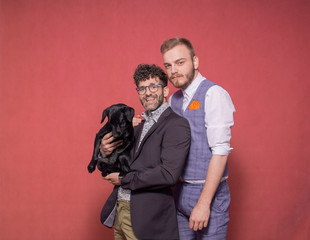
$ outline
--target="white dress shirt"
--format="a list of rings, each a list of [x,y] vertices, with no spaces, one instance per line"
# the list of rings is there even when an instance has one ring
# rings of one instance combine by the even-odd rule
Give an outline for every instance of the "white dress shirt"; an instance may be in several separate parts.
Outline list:
[[[207,136],[209,145],[211,149],[213,155],[228,155],[232,149],[230,146],[231,132],[231,128],[234,124],[233,115],[235,112],[235,108],[229,95],[227,91],[221,87],[217,85],[210,88],[207,92],[205,98],[205,123]],[[199,72],[196,78],[183,92],[184,99],[183,104],[183,112],[188,107],[197,89],[202,81],[206,80]],[[171,96],[169,99],[169,105],[171,105]]]

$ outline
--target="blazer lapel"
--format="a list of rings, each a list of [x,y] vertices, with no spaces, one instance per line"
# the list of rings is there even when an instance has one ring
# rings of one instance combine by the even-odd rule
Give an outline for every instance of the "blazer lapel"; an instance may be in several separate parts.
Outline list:
[[[134,160],[134,158],[137,151],[138,144],[140,140],[141,135],[145,121],[144,119],[139,125],[134,128],[134,145],[132,151],[132,159],[131,164]]]
[[[162,124],[164,124],[164,122],[167,117],[172,111],[170,107],[168,107],[161,115],[158,120],[158,121],[154,123],[154,124],[149,130],[144,137],[141,143],[140,144],[139,148],[137,149],[140,139],[141,133],[142,133],[143,125],[144,123],[139,125],[139,126],[142,125],[140,131],[138,132],[137,133],[139,137],[135,139],[137,139],[137,140],[135,144],[134,151],[134,156],[133,161],[138,157],[141,151],[142,147],[149,137],[151,135],[152,135],[155,130]]]

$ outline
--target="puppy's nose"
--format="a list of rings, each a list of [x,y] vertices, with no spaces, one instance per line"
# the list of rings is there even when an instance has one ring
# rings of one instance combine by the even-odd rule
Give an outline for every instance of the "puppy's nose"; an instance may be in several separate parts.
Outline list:
[[[119,126],[114,129],[113,130],[115,131],[112,131],[113,135],[115,138],[120,137],[122,136],[122,132],[120,127]]]
[[[113,137],[116,138],[120,137],[122,135],[118,132],[114,131],[113,133]]]

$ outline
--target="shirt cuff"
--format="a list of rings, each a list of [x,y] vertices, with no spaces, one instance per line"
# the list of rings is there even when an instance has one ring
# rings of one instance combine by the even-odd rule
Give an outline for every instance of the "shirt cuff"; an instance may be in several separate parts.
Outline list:
[[[228,146],[223,145],[221,146],[215,146],[211,148],[212,154],[213,155],[217,155],[228,156],[233,149],[234,148],[232,148]]]

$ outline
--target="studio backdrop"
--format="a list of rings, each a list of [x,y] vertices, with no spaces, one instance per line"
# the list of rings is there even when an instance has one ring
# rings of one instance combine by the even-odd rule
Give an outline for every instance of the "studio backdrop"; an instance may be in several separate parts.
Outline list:
[[[309,60],[309,49],[310,2],[306,0],[221,0],[54,0],[0,0],[0,202],[0,240],[39,240],[43,239],[58,240],[112,240],[114,231],[105,227],[99,221],[101,209],[113,187],[101,178],[100,172],[88,173],[87,168],[92,153],[95,134],[101,126],[100,122],[103,109],[115,103],[124,103],[134,108],[137,114],[141,114],[143,110],[136,92],[132,76],[139,63],[153,63],[163,67],[160,44],[171,37],[180,36],[190,39],[194,46],[200,62],[199,69],[204,76],[225,88],[229,93],[236,107],[235,124],[232,130],[232,151],[228,161],[230,173],[228,181],[231,191],[232,200],[230,209],[229,240],[303,240],[310,239],[309,152],[309,91],[310,87]],[[176,92],[170,84],[170,93]]]

